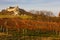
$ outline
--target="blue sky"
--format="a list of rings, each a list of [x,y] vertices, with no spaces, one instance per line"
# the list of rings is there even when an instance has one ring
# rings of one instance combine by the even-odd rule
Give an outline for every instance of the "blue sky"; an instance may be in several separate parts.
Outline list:
[[[44,10],[51,11],[55,13],[56,16],[60,10],[60,0],[0,0],[0,10],[6,8],[10,6],[13,6],[17,5],[21,8],[25,9],[26,10]]]

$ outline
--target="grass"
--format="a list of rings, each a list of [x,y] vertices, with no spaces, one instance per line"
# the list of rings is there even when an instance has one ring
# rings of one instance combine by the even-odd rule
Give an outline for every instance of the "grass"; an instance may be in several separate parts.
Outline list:
[[[0,18],[14,18],[18,17],[24,19],[32,18],[32,16],[26,15],[0,15]]]

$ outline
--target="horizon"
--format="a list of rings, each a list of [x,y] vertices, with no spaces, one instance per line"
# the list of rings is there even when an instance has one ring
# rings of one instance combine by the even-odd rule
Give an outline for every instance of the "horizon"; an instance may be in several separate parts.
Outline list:
[[[19,7],[20,8],[21,8],[27,11],[32,10],[38,10],[41,11],[39,10],[51,11],[55,14],[54,15],[58,16],[58,14],[60,10],[60,0],[18,0],[20,1],[16,0],[0,0],[0,10],[4,9],[10,6],[14,6],[18,5]]]

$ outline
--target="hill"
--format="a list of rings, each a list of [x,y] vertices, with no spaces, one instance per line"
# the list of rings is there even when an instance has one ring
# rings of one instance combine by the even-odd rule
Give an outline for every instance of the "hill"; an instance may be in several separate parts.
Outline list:
[[[10,8],[5,9],[0,12],[0,32],[5,32],[5,33],[7,32],[8,34],[12,34],[12,35],[20,34],[20,37],[21,35],[35,35],[35,36],[40,35],[41,36],[40,34],[43,34],[43,36],[45,36],[45,34],[48,36],[49,35],[50,36],[53,34],[53,35],[58,34],[59,35],[59,32],[60,32],[59,28],[60,29],[60,17],[51,16],[49,13],[51,13],[51,12],[47,12],[47,14],[44,14],[43,10],[41,13],[40,11],[36,12],[36,14],[33,13],[33,12],[27,12],[27,11],[25,11],[25,10],[18,7],[9,7]],[[16,34],[14,34],[16,32]],[[48,14],[48,15],[47,15]],[[30,33],[31,33],[31,34]],[[36,34],[37,33],[37,34]],[[48,35],[47,35],[48,34]]]

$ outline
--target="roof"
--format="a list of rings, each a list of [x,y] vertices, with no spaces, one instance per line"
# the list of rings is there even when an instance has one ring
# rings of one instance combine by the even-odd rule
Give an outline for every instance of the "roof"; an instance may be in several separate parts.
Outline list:
[[[9,7],[9,9],[12,9],[16,7],[14,7]]]

